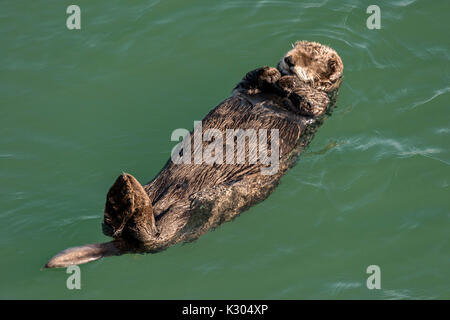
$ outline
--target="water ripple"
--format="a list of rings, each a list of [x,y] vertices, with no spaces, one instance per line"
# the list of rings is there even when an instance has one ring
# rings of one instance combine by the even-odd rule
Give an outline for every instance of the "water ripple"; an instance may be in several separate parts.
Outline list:
[[[375,160],[380,160],[387,157],[394,156],[402,158],[407,158],[415,156],[422,156],[437,160],[449,165],[450,163],[444,160],[434,157],[434,155],[443,153],[445,150],[441,148],[429,146],[423,147],[418,147],[413,144],[412,139],[408,138],[399,139],[393,138],[375,136],[377,137],[353,137],[349,139],[349,143],[347,144],[336,147],[337,150],[342,151],[350,149],[358,151],[367,151],[376,148]]]
[[[361,283],[357,282],[348,282],[340,281],[331,284],[330,287],[333,295],[336,295],[345,291],[353,289],[359,288],[362,286]]]
[[[424,105],[430,102],[436,98],[440,96],[445,94],[450,91],[450,87],[446,87],[446,88],[436,90],[430,98],[414,103],[411,107],[407,108],[407,110],[410,110],[416,108],[416,107]]]

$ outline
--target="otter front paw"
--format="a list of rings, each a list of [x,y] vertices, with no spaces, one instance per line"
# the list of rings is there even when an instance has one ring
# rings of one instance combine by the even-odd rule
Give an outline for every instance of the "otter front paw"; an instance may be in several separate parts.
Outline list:
[[[276,89],[276,85],[277,81],[281,78],[281,74],[276,68],[265,66],[254,70],[247,73],[242,80],[234,89],[237,93],[238,92],[246,94],[251,95],[257,94],[264,91],[270,91]]]
[[[283,76],[283,77],[279,79],[278,83],[277,83],[280,88],[286,92],[290,94],[290,93],[294,92],[296,88],[298,88],[302,86],[302,84],[299,79],[295,76]]]
[[[277,68],[270,67],[263,67],[259,76],[259,80],[266,83],[272,84],[277,82],[281,77],[281,75]]]

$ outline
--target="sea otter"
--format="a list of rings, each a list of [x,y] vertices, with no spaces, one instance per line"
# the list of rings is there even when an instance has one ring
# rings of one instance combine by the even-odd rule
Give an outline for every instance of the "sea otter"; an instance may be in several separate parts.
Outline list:
[[[55,256],[46,264],[44,268],[64,267],[75,264],[81,264],[108,256],[130,253],[155,253],[177,243],[191,241],[224,222],[229,221],[253,205],[266,199],[278,184],[281,178],[295,163],[297,158],[307,147],[317,129],[334,108],[343,73],[343,64],[340,57],[333,49],[315,42],[299,41],[282,58],[276,67],[262,67],[247,73],[234,89],[231,96],[208,113],[201,123],[203,133],[210,129],[215,129],[222,133],[229,129],[258,130],[265,129],[269,132],[277,132],[278,140],[269,142],[279,144],[277,170],[267,175],[261,170],[267,167],[262,161],[251,161],[250,152],[262,147],[251,136],[236,157],[243,156],[245,161],[229,163],[222,161],[209,163],[193,161],[200,147],[185,144],[193,148],[192,161],[176,163],[170,159],[156,177],[145,185],[141,185],[131,174],[123,173],[116,180],[107,194],[102,232],[114,239],[110,242],[87,245],[67,249]],[[230,152],[224,141],[218,150],[224,153]],[[181,155],[185,150],[177,150]],[[195,129],[189,137],[193,137]]]

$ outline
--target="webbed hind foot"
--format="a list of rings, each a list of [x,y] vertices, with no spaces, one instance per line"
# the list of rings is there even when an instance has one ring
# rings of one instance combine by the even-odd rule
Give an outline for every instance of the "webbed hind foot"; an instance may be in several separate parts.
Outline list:
[[[156,237],[158,233],[155,222],[152,205],[149,197],[142,186],[131,174],[123,173],[116,180],[108,192],[104,215],[104,220],[102,227],[104,234],[116,238],[133,239],[142,242],[150,241]]]

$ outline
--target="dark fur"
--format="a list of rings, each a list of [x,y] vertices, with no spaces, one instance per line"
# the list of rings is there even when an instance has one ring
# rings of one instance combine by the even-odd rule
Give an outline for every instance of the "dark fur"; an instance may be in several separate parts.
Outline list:
[[[175,164],[170,160],[152,181],[143,186],[130,174],[121,174],[108,192],[103,223],[103,233],[114,238],[112,242],[92,244],[66,249],[50,259],[44,268],[66,267],[70,265],[85,263],[109,256],[130,253],[156,252],[183,241],[191,241],[224,222],[232,219],[253,205],[267,198],[277,185],[285,172],[293,166],[298,156],[305,150],[316,131],[334,108],[342,76],[343,64],[336,52],[328,47],[312,42],[300,41],[282,59],[278,65],[278,69],[265,67],[249,72],[235,88],[232,96],[210,111],[202,121],[202,129],[214,128],[224,133],[226,129],[267,129],[269,139],[271,129],[279,129],[280,150],[278,171],[272,175],[262,175],[260,161],[253,164],[248,159],[249,150],[257,147],[256,141],[249,141],[246,145],[245,164]],[[222,151],[226,156],[225,139]]]
[[[297,76],[287,75],[282,77],[279,71],[274,68],[265,67],[249,72],[236,87],[232,96],[210,111],[202,121],[203,131],[209,128],[215,128],[224,131],[232,128],[279,129],[280,139],[280,165],[277,174],[264,176],[260,172],[261,164],[204,164],[175,164],[170,160],[156,177],[142,188],[132,175],[122,174],[108,193],[103,227],[104,233],[115,238],[116,244],[122,251],[147,252],[154,252],[162,250],[178,242],[194,240],[212,228],[232,219],[253,205],[267,198],[278,184],[283,174],[294,165],[296,159],[308,145],[317,129],[334,106],[339,85],[328,92],[319,90],[298,80]]]

